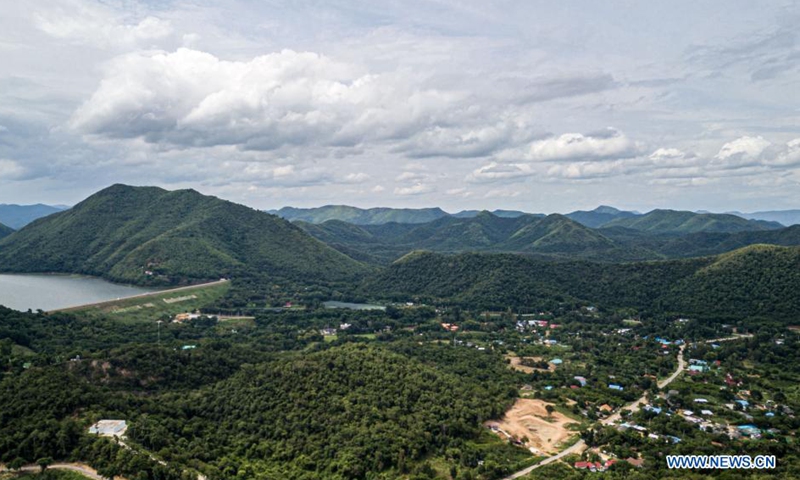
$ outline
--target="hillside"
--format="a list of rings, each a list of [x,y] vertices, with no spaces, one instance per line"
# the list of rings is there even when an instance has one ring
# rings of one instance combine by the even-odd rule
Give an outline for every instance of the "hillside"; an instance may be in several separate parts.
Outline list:
[[[552,261],[505,254],[476,254],[445,255],[428,252],[414,252],[393,263],[389,268],[368,280],[362,287],[364,292],[373,295],[383,294],[390,299],[402,301],[412,298],[434,302],[452,302],[484,308],[503,308],[518,306],[554,307],[558,302],[590,303],[610,308],[630,307],[675,312],[690,315],[768,315],[776,319],[793,319],[800,313],[800,296],[796,293],[800,287],[800,247],[751,246],[721,256],[679,260],[617,264],[580,261]]]
[[[60,207],[41,204],[26,205],[0,204],[0,223],[4,224],[16,230],[18,230],[35,220],[64,210],[64,207]]]
[[[15,231],[11,228],[1,223],[0,224],[0,239],[5,237],[9,235]]]
[[[0,268],[5,271],[22,272],[69,272],[103,276],[113,280],[144,284],[183,283],[254,272],[277,277],[309,277],[322,280],[345,278],[365,272],[363,265],[315,240],[285,220],[247,207],[200,194],[192,190],[167,191],[156,187],[136,187],[114,185],[88,198],[71,209],[38,220],[0,242]]]
[[[299,224],[307,232],[344,253],[354,253],[361,260],[367,260],[366,254],[380,263],[388,263],[414,250],[428,250],[440,252],[507,252],[578,258],[589,258],[607,261],[621,261],[659,258],[656,254],[637,247],[622,247],[599,232],[579,224],[561,215],[552,215],[545,217],[530,215],[514,217],[500,217],[485,210],[472,217],[461,218],[450,216],[420,225],[392,223],[381,225],[358,226],[334,221],[329,221],[319,225]]]
[[[565,216],[585,226],[593,228],[597,228],[607,224],[612,221],[618,219],[632,218],[640,215],[633,212],[619,210],[613,207],[605,206],[600,206],[595,209],[590,211],[576,211],[566,214]]]
[[[654,210],[644,215],[627,218],[619,218],[606,223],[603,227],[623,227],[653,233],[663,233],[682,234],[702,232],[723,232],[760,231],[778,229],[784,226],[775,222],[767,222],[759,220],[748,220],[734,215],[724,214],[697,213],[685,211],[663,210]]]

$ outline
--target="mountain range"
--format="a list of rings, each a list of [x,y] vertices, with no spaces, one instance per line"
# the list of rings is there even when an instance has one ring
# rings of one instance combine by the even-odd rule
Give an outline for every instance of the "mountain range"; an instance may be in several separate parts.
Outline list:
[[[654,210],[645,214],[637,212],[620,210],[613,207],[603,205],[589,211],[574,211],[563,215],[590,228],[619,225],[639,229],[649,229],[661,232],[668,230],[679,232],[751,230],[754,224],[743,223],[736,219],[762,221],[762,229],[777,228],[796,224],[800,224],[800,210],[794,210],[750,213],[731,212],[727,214],[666,210]],[[330,205],[316,208],[302,208],[286,207],[268,212],[291,221],[299,221],[318,224],[331,220],[338,220],[357,225],[377,225],[389,223],[405,223],[416,224],[427,223],[444,217],[472,218],[480,214],[481,210],[464,210],[457,213],[448,213],[439,208],[404,209],[388,208],[376,208],[364,209],[343,205]],[[542,214],[535,214],[512,210],[495,210],[491,212],[496,216],[506,218],[515,218],[526,215],[546,216]],[[662,224],[664,217],[669,217],[666,224]]]
[[[164,284],[187,283],[245,273],[255,273],[275,277],[310,277],[326,280],[349,278],[365,273],[369,269],[362,264],[314,239],[287,221],[272,215],[190,190],[167,191],[156,187],[136,187],[114,185],[95,194],[70,209],[37,220],[0,241],[0,269],[7,272],[65,272],[103,276],[113,280],[141,284]]]
[[[731,215],[656,210],[644,215],[631,216],[619,211],[581,212],[579,218],[597,225],[598,219],[588,218],[596,214],[608,220],[609,216],[617,217],[600,228],[591,228],[564,215],[528,215],[506,218],[485,211],[466,218],[448,216],[423,224],[390,223],[379,225],[356,225],[332,219],[319,224],[296,222],[298,226],[313,236],[342,252],[362,261],[386,264],[412,251],[421,250],[456,253],[461,252],[496,252],[519,253],[557,258],[577,258],[609,262],[655,260],[718,254],[752,244],[800,245],[800,226],[783,228],[777,223],[747,220]]]
[[[41,204],[29,205],[0,204],[0,223],[17,230],[37,219],[62,211],[68,208],[64,206],[54,206]]]

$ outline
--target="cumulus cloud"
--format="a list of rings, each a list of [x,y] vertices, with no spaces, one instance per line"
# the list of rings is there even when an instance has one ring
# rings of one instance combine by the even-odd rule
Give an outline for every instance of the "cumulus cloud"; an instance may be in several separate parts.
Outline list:
[[[800,165],[800,137],[789,142],[772,158],[766,160],[765,163],[770,166],[781,167],[791,167]]]
[[[394,189],[394,194],[404,196],[419,195],[435,191],[435,189],[432,185],[420,183],[415,184],[410,186],[402,187],[398,187]]]
[[[376,141],[406,137],[436,124],[458,98],[456,94],[431,90],[421,90],[394,76],[365,73],[355,66],[338,62],[319,54],[287,50],[257,57],[249,61],[223,61],[208,53],[182,48],[174,52],[136,53],[117,58],[110,66],[97,91],[73,116],[71,125],[79,131],[108,138],[139,138],[170,147],[197,147],[217,145],[234,145],[243,150],[272,150],[288,145],[337,147],[357,145],[367,140]]]
[[[472,183],[482,183],[518,179],[530,176],[537,172],[531,165],[522,163],[504,163],[492,162],[474,170],[466,177],[466,181]]]
[[[515,151],[508,151],[501,153],[500,157],[503,158],[542,162],[567,161],[607,160],[636,157],[641,151],[641,146],[616,129],[610,128],[602,131],[588,134],[574,133],[567,133],[533,142],[525,148]]]
[[[767,141],[762,136],[756,137],[744,136],[732,141],[724,144],[712,161],[713,166],[724,168],[738,168],[756,165],[760,163],[762,154],[771,146],[771,142]]]

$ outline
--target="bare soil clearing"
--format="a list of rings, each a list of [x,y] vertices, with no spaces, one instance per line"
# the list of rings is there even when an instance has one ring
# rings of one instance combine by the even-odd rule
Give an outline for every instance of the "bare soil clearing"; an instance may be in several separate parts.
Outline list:
[[[532,373],[536,371],[544,372],[549,371],[551,372],[555,370],[555,365],[550,363],[547,369],[536,368],[528,366],[522,364],[523,359],[539,362],[544,359],[541,357],[521,357],[509,355],[506,355],[506,358],[510,361],[510,365],[512,369],[526,373]]]
[[[542,453],[553,454],[559,451],[559,445],[571,437],[575,432],[568,429],[569,424],[578,423],[561,413],[555,411],[549,416],[546,409],[548,403],[537,399],[518,399],[512,407],[499,421],[490,421],[485,424],[501,436],[523,442],[526,447],[533,448]]]

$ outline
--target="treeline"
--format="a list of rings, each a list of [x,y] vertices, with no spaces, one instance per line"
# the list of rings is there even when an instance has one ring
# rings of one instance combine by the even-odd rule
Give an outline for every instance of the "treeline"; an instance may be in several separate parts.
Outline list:
[[[789,320],[800,314],[800,247],[753,246],[717,257],[653,262],[617,264],[571,261],[558,262],[510,255],[465,254],[447,255],[420,252],[412,254],[391,265],[387,270],[365,281],[361,288],[362,294],[400,301],[411,299],[424,302],[457,304],[484,309],[504,309],[510,307],[529,307],[553,309],[564,303],[579,305],[593,304],[609,308],[634,308],[645,312],[738,317],[763,316]]]

